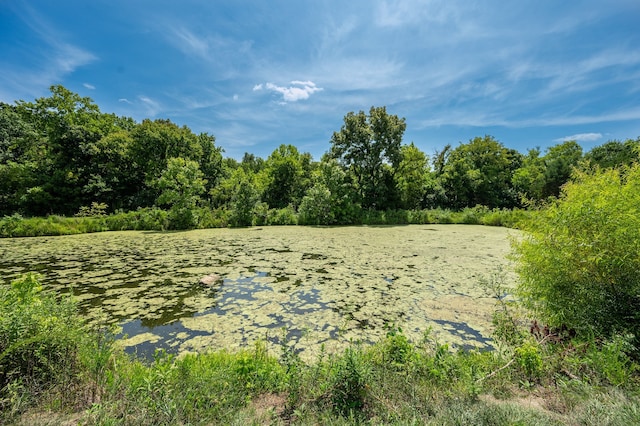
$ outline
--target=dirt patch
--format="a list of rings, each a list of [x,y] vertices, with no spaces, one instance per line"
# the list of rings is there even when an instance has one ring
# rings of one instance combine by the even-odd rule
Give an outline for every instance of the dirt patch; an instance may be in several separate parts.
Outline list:
[[[287,398],[286,394],[280,394],[266,393],[256,396],[250,403],[250,407],[255,413],[255,417],[252,424],[267,425],[273,424],[274,420],[282,417],[285,411]]]

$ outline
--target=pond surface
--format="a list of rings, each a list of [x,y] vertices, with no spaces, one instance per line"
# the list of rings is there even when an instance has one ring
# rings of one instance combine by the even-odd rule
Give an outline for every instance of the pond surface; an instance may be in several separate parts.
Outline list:
[[[148,357],[157,347],[176,353],[245,347],[260,339],[268,342],[276,355],[280,352],[275,348],[285,337],[307,360],[316,355],[323,344],[328,352],[345,347],[350,341],[375,342],[386,333],[385,325],[396,324],[413,340],[418,342],[426,330],[432,329],[431,336],[459,347],[490,348],[490,324],[495,302],[479,282],[502,268],[508,285],[515,278],[505,257],[509,250],[508,235],[518,232],[503,228],[466,225],[412,225],[407,226],[318,228],[310,227],[277,227],[199,230],[184,232],[113,232],[72,236],[0,239],[0,282],[8,283],[20,274],[30,271],[40,272],[45,288],[73,293],[83,314],[94,324],[118,324],[127,338],[121,342],[131,351]],[[200,277],[215,273],[223,279],[210,287],[199,284]]]

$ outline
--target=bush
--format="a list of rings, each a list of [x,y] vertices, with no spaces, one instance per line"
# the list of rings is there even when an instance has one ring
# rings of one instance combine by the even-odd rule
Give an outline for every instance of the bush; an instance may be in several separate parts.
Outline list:
[[[0,287],[0,410],[8,408],[13,412],[16,407],[4,407],[11,404],[12,399],[10,394],[18,392],[36,398],[55,385],[72,384],[80,368],[78,358],[83,335],[81,322],[77,316],[74,303],[68,298],[56,299],[55,295],[43,292],[36,274],[28,274],[12,282],[11,286]]]
[[[640,165],[622,169],[596,170],[591,173],[576,172],[573,181],[564,186],[561,197],[536,214],[535,218],[527,226],[528,235],[522,240],[514,243],[519,278],[518,293],[523,303],[551,327],[568,327],[584,337],[591,336],[609,338],[618,333],[635,335],[636,341],[640,335],[640,197]]]

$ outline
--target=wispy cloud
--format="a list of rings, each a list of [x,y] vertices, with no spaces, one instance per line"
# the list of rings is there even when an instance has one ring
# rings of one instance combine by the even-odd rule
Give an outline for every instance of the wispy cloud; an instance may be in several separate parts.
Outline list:
[[[0,74],[0,81],[4,85],[9,85],[12,92],[33,94],[73,73],[79,68],[93,62],[98,59],[93,53],[76,45],[68,39],[64,32],[56,28],[43,16],[25,2],[21,2],[10,8],[10,12],[14,12],[21,20],[40,40],[41,46],[30,49],[29,53],[33,61],[30,66],[22,68],[5,68],[4,72]]]
[[[131,105],[132,103],[131,101],[126,98],[122,98],[118,99],[118,102],[127,104]]]
[[[260,91],[264,89],[281,94],[284,102],[295,102],[308,99],[312,94],[324,90],[323,88],[319,88],[313,81],[301,81],[295,80],[290,82],[290,86],[287,87],[281,86],[268,82],[263,86],[262,84],[256,84],[253,88],[254,91]]]
[[[91,90],[95,90],[95,86],[91,84],[87,83],[83,83],[83,86],[88,89]]]
[[[146,96],[142,95],[141,95],[137,98],[142,102],[146,109],[146,114],[151,117],[155,117],[161,110],[161,107],[159,103]]]
[[[593,142],[599,140],[604,136],[600,133],[579,133],[581,134],[576,134],[555,139],[554,138],[554,142],[577,141],[578,142]]]
[[[209,41],[205,38],[199,37],[190,31],[184,28],[177,28],[173,30],[174,42],[175,45],[186,54],[192,54],[203,58],[207,58],[209,53]]]

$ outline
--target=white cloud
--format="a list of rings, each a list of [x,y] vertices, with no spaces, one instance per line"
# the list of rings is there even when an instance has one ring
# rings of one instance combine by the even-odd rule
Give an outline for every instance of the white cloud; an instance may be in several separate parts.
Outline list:
[[[159,103],[146,96],[141,95],[137,98],[145,105],[147,112],[147,114],[152,117],[157,115],[161,108]]]
[[[294,102],[307,99],[314,93],[324,89],[317,87],[315,83],[311,81],[303,81],[295,80],[291,82],[289,87],[278,86],[272,83],[268,82],[265,84],[264,88],[273,92],[282,94],[284,102]],[[262,84],[254,85],[254,91],[260,90],[263,88]]]
[[[207,40],[199,37],[192,33],[188,30],[183,28],[173,30],[173,32],[176,38],[176,46],[180,48],[184,53],[191,54],[205,58],[207,58],[209,50],[209,44]]]
[[[581,142],[591,142],[596,141],[602,138],[604,136],[600,133],[583,133],[567,136],[560,138],[554,139],[554,142],[574,141]]]
[[[132,104],[132,102],[125,98],[121,98],[117,100],[119,101],[118,102],[129,104]]]
[[[83,86],[88,89],[91,90],[95,90],[95,86],[91,84],[87,83],[83,83]]]
[[[233,100],[236,101],[239,99],[239,96],[236,94],[233,95]]]

